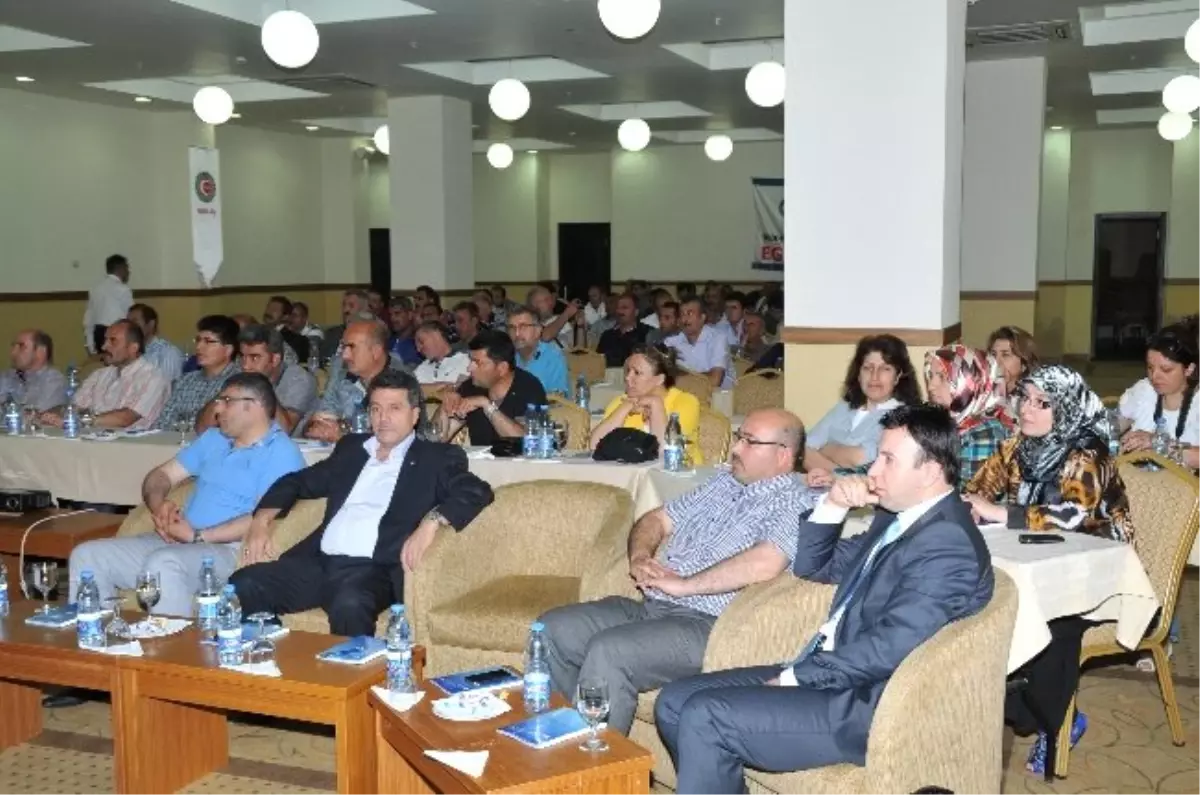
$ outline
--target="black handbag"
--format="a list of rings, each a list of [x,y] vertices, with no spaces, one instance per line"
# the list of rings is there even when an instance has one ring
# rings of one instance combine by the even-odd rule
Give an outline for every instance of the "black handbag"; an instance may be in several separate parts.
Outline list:
[[[659,454],[659,446],[657,438],[652,434],[632,428],[616,428],[601,439],[593,454],[593,459],[599,461],[614,461],[620,463],[643,463],[656,460]]]

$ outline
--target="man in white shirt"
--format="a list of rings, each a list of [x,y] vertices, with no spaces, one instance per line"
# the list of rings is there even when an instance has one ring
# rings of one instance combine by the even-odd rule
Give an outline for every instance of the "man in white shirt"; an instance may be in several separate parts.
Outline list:
[[[85,344],[88,354],[95,355],[104,347],[106,327],[125,318],[133,302],[132,292],[128,285],[130,270],[128,260],[123,255],[113,254],[106,259],[106,277],[90,290],[88,301],[83,320]]]
[[[725,314],[713,327],[725,335],[727,345],[731,347],[740,346],[744,334],[745,296],[742,292],[733,291],[725,298]]]
[[[714,388],[732,388],[734,380],[726,335],[705,323],[704,307],[700,300],[693,298],[681,304],[681,322],[682,332],[665,340],[664,344],[676,351],[678,365],[690,371],[707,376]]]
[[[585,323],[589,328],[607,316],[607,311],[605,301],[606,293],[599,285],[593,285],[588,288],[588,302],[584,307]]]
[[[415,333],[416,347],[425,360],[415,368],[414,374],[427,395],[449,388],[454,389],[468,377],[469,355],[464,352],[453,352],[444,328],[439,322],[424,322]]]

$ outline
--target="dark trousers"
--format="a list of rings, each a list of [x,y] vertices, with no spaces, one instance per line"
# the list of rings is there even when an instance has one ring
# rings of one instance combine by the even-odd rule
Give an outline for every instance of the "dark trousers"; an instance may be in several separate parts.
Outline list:
[[[830,718],[831,692],[795,687],[767,686],[763,683],[778,676],[782,666],[761,666],[709,673],[678,680],[664,687],[655,704],[656,725],[678,773],[677,793],[745,793],[744,765],[768,772],[787,772],[846,762],[862,763],[839,745]]]
[[[104,325],[93,325],[92,330],[92,335],[96,353],[102,352],[105,341],[105,335],[108,326]]]
[[[283,556],[277,561],[255,564],[236,571],[229,580],[235,587],[245,616],[259,611],[283,615],[319,608],[326,612],[332,633],[347,636],[374,635],[378,616],[394,600],[393,579],[395,567],[380,565],[368,559],[306,554]]]

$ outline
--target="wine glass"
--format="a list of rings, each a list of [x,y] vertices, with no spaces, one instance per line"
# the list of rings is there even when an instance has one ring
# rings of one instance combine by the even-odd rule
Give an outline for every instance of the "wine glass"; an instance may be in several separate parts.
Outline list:
[[[40,432],[39,414],[36,408],[31,406],[25,406],[23,410],[24,415],[25,431],[30,436],[36,435]]]
[[[589,735],[587,740],[579,746],[581,750],[595,753],[607,751],[609,747],[598,735],[598,723],[608,713],[610,702],[607,682],[601,678],[580,679],[577,687],[576,708],[589,724]]]
[[[113,617],[106,628],[105,633],[123,641],[129,641],[132,633],[130,627],[123,616],[123,609],[125,602],[125,597],[118,595],[113,597],[109,597],[104,600],[105,607],[112,611]]]
[[[94,412],[88,408],[82,408],[79,413],[79,421],[81,430],[84,435],[91,434],[94,425],[95,417]]]
[[[556,450],[560,455],[566,451],[569,438],[569,426],[567,422],[555,422],[553,427],[554,431]]]
[[[194,427],[196,421],[194,416],[185,411],[182,411],[174,416],[174,429],[180,433],[179,447],[186,446],[187,435]]]
[[[161,597],[160,577],[158,572],[145,571],[138,574],[135,586],[135,591],[138,604],[146,613],[150,613],[151,609],[158,603]]]
[[[37,591],[41,593],[44,605],[37,611],[42,614],[47,614],[51,612],[48,596],[51,591],[58,585],[58,563],[54,561],[37,561],[28,564],[27,571],[28,580]]]
[[[256,662],[267,663],[274,659],[276,647],[274,641],[267,637],[265,626],[266,622],[275,618],[274,614],[270,612],[256,612],[247,617],[247,621],[257,623],[257,631],[254,640],[247,653],[248,662],[252,664]]]

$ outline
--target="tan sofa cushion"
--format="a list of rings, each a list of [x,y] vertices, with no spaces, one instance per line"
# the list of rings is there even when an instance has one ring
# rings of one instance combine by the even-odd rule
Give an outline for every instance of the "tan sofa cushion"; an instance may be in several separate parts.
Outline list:
[[[511,575],[497,579],[446,603],[436,606],[429,611],[429,640],[434,644],[473,648],[484,647],[506,652],[522,652],[525,647],[531,622],[544,612],[552,608],[576,602],[579,594],[580,581],[579,577],[562,577],[543,575]]]
[[[635,713],[635,717],[653,725],[655,721],[654,716],[654,710],[657,698],[662,689],[657,689],[652,691],[644,692],[639,693]]]

